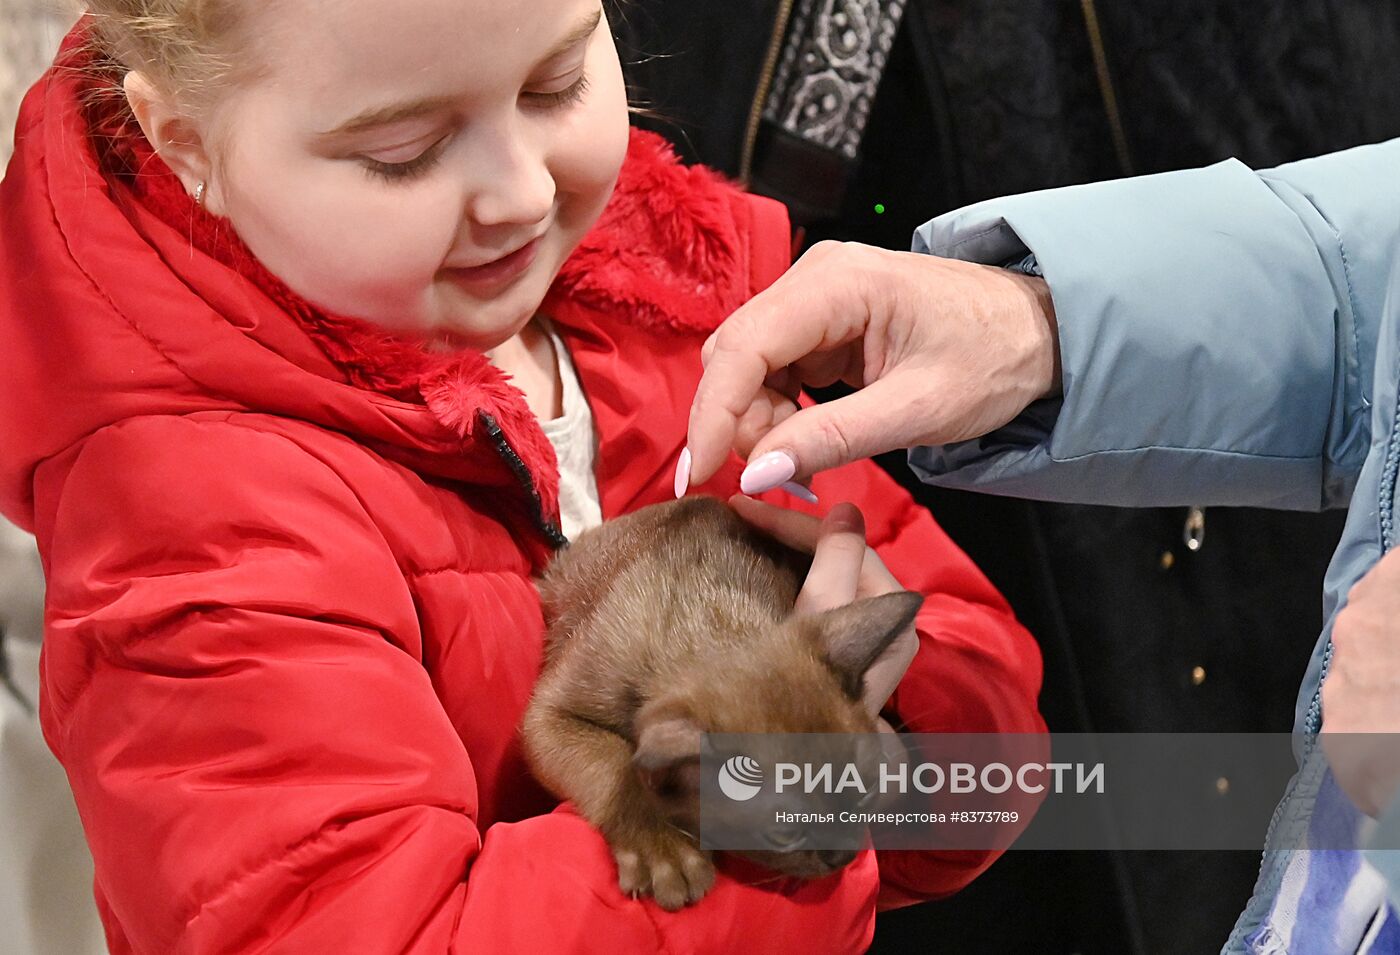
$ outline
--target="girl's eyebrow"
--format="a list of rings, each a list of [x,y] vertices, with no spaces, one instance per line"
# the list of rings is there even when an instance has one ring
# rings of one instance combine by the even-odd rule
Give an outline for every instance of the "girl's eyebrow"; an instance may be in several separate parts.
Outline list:
[[[331,130],[317,134],[318,139],[332,139],[446,110],[456,102],[455,97],[443,96],[373,108],[359,114]],[[544,63],[563,55],[582,42],[592,36],[600,24],[602,16],[602,9],[595,9],[560,41],[540,62]]]
[[[598,27],[602,17],[602,11],[600,7],[589,14],[542,59],[542,63],[556,58],[566,53],[578,44],[592,36]]]
[[[442,96],[405,103],[393,104],[368,110],[339,125],[334,129],[317,134],[319,139],[332,139],[446,110],[457,100],[453,97]]]

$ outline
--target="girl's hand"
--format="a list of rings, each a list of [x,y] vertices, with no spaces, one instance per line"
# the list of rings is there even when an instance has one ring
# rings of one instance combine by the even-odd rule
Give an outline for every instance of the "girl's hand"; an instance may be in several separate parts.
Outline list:
[[[852,243],[823,242],[815,246],[769,288],[742,306],[711,336],[702,353],[705,369],[690,412],[687,445],[676,474],[677,497],[689,485],[708,481],[733,450],[750,462],[740,482],[745,494],[755,494],[790,481],[804,481],[821,470],[893,449],[945,444],[986,434],[1008,423],[1035,399],[1059,392],[1058,339],[1049,289],[1043,280],[1007,270],[908,252],[893,252]],[[840,380],[860,390],[851,395],[799,411],[797,400],[800,388],[828,386]]]
[[[730,506],[747,522],[790,548],[812,554],[813,562],[794,607],[797,612],[815,613],[840,607],[857,600],[905,590],[866,543],[863,515],[854,504],[839,503],[821,520],[798,512],[776,507],[738,494],[730,499]],[[903,676],[918,649],[918,637],[912,622],[873,663],[865,674],[863,698],[880,731],[892,731],[879,714]]]

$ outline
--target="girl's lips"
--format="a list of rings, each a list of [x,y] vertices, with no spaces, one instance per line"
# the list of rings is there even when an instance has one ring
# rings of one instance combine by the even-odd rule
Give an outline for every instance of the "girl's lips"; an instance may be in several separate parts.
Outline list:
[[[542,237],[538,237],[519,249],[497,260],[477,267],[445,269],[446,274],[456,283],[478,289],[503,285],[513,280],[530,267],[536,257]]]

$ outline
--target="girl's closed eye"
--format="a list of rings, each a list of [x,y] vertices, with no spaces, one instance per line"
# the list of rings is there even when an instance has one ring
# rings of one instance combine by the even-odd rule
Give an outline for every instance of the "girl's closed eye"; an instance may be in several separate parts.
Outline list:
[[[586,74],[580,74],[572,84],[562,90],[539,92],[526,92],[524,95],[527,100],[538,108],[549,109],[557,109],[576,104],[584,99],[589,87],[589,82]]]
[[[393,182],[410,181],[428,172],[440,158],[450,137],[444,136],[414,158],[398,162],[389,162],[369,156],[361,157],[367,171],[376,177]],[[521,95],[533,108],[547,110],[563,109],[581,102],[588,92],[589,82],[586,74],[580,74],[577,79],[564,89],[553,91],[526,91]]]
[[[368,156],[361,157],[361,161],[368,172],[373,176],[395,182],[408,181],[428,172],[440,157],[451,136],[444,136],[415,157],[402,162],[387,162]]]

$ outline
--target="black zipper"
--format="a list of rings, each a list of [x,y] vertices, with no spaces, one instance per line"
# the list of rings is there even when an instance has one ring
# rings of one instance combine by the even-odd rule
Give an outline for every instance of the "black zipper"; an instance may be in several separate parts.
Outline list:
[[[529,469],[511,445],[493,416],[480,410],[478,416],[492,440],[496,450],[510,469],[526,492],[531,503],[531,514],[536,526],[553,548],[558,549],[568,546],[569,542],[558,526],[546,517],[538,490]]]

